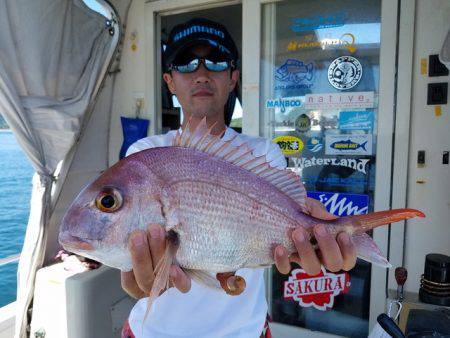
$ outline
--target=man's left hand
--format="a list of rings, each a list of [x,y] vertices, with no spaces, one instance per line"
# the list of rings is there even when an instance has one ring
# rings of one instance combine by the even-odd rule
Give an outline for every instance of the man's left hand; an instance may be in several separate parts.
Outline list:
[[[317,224],[314,228],[314,235],[317,241],[319,251],[315,250],[309,240],[309,236],[306,230],[302,227],[296,228],[292,233],[292,239],[298,252],[289,255],[285,247],[281,245],[277,246],[274,251],[275,264],[280,273],[287,274],[290,272],[291,268],[290,262],[296,262],[304,269],[306,273],[313,276],[319,274],[322,265],[330,271],[335,272],[342,270],[348,271],[354,267],[356,263],[356,250],[350,236],[346,232],[341,232],[335,237],[329,233],[326,227],[322,224]],[[325,220],[330,220],[338,218],[327,212],[326,208],[318,201],[307,197],[306,206],[311,216]]]

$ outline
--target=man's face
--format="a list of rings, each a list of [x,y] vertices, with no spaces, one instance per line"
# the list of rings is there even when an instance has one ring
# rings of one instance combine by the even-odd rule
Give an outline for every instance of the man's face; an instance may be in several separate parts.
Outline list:
[[[203,62],[196,71],[191,73],[181,73],[175,70],[170,73],[165,73],[163,76],[172,94],[175,94],[183,109],[183,111],[187,117],[191,116],[200,117],[209,117],[218,116],[223,118],[224,110],[224,106],[228,98],[229,94],[234,88],[237,82],[239,75],[238,71],[234,69],[230,77],[230,69],[219,72],[213,72],[206,69]],[[188,53],[200,58],[204,57],[207,58],[213,50],[210,46],[195,46]]]

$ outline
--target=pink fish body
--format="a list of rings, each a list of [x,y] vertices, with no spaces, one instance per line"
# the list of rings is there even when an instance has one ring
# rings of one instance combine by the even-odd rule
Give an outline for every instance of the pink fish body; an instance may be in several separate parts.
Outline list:
[[[60,234],[60,242],[68,250],[123,270],[131,270],[131,260],[127,246],[128,236],[134,229],[145,229],[149,223],[161,223],[165,228],[173,249],[161,264],[166,269],[173,261],[187,271],[205,271],[217,273],[230,272],[243,268],[270,266],[273,262],[273,247],[281,243],[291,252],[296,251],[289,232],[301,225],[312,233],[312,227],[319,223],[325,224],[329,232],[335,234],[344,231],[352,235],[359,257],[382,266],[390,266],[366,231],[383,224],[423,215],[418,210],[405,209],[375,213],[367,215],[345,217],[330,221],[316,219],[305,212],[306,193],[299,177],[291,171],[272,168],[263,157],[255,157],[245,144],[239,147],[234,146],[232,141],[223,141],[218,137],[211,136],[204,120],[192,133],[187,129],[175,139],[174,146],[148,149],[127,157],[106,171],[79,194],[63,219]]]

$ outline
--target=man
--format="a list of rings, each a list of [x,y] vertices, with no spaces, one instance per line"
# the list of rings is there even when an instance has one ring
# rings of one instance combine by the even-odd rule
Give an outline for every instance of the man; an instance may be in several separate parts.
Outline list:
[[[267,311],[263,275],[263,269],[240,269],[237,274],[244,277],[247,283],[245,291],[240,296],[232,296],[206,288],[190,280],[179,267],[172,266],[170,272],[171,287],[156,300],[153,309],[145,321],[146,299],[151,289],[154,278],[154,268],[165,251],[165,233],[161,225],[151,224],[147,233],[138,230],[130,236],[130,248],[133,264],[133,271],[122,273],[122,286],[133,297],[142,299],[134,306],[129,318],[130,336],[154,338],[186,337],[195,338],[228,337],[239,338],[259,337],[263,330]],[[202,19],[194,19],[172,29],[164,56],[166,71],[163,76],[172,94],[176,95],[183,109],[184,123],[189,120],[194,127],[206,116],[208,125],[216,123],[212,133],[219,134],[225,130],[224,140],[237,136],[234,142],[248,142],[256,155],[265,154],[272,166],[282,168],[286,166],[284,157],[277,145],[267,140],[238,134],[226,126],[224,120],[224,107],[230,92],[234,89],[239,77],[236,65],[238,58],[237,49],[225,27],[214,22]],[[319,259],[303,228],[297,228],[292,235],[298,252],[289,257],[285,248],[281,245],[275,248],[274,255],[277,269],[284,274],[290,273],[290,261],[299,263],[310,275],[318,274],[322,263],[331,271],[348,270],[355,266],[356,256],[355,249],[348,234],[342,233],[334,239],[322,225],[314,229],[321,255]],[[129,148],[128,155],[147,148],[170,145],[176,132],[172,131],[166,134],[148,137],[137,142]],[[327,213],[319,202],[308,199],[307,206],[316,218],[330,219],[335,217]]]

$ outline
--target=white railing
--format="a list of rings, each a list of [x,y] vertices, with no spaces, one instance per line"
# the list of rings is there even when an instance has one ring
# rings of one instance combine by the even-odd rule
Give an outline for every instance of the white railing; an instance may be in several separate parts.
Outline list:
[[[21,254],[14,254],[16,255],[7,256],[9,257],[0,258],[0,267],[10,263],[13,263],[19,261],[20,255]]]

